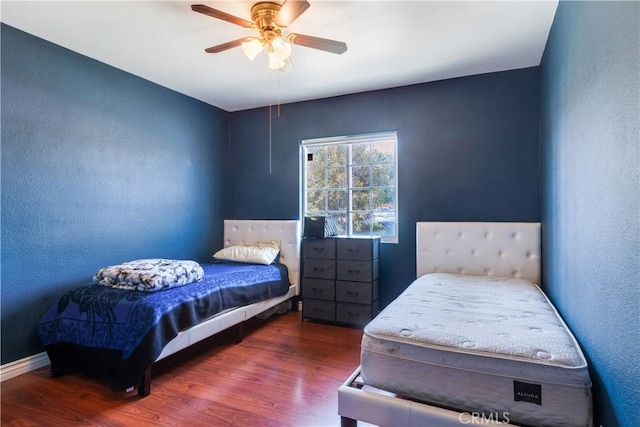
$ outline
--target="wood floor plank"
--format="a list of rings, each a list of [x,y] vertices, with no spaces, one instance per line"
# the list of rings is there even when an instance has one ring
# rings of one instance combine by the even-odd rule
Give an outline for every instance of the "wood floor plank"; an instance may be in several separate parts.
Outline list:
[[[1,422],[3,426],[228,426],[290,426],[329,427],[341,425],[337,410],[337,389],[359,364],[361,330],[301,321],[300,312],[290,312],[265,320],[253,319],[247,323],[244,340],[236,345],[234,331],[226,331],[162,361],[152,367],[151,394],[143,399],[135,393],[111,392],[106,381],[73,374],[54,378],[44,369],[22,375],[3,382],[0,390]]]

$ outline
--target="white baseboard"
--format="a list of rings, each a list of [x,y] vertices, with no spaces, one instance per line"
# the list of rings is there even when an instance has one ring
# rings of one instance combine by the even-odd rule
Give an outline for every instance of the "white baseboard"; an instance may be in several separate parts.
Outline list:
[[[24,373],[26,373],[45,366],[49,365],[50,361],[46,352],[43,352],[38,354],[5,364],[0,366],[0,382],[13,378]]]

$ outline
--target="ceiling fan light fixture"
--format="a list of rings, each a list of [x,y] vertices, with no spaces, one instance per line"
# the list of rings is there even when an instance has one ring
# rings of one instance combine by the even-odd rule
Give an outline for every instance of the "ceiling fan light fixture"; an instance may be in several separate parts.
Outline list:
[[[279,59],[283,61],[287,60],[290,56],[292,52],[292,46],[282,37],[280,36],[275,38],[271,41],[271,45],[274,55]]]
[[[293,69],[293,64],[291,60],[291,58],[285,59],[283,67],[280,68],[279,71],[284,72],[285,72],[289,71]]]
[[[253,38],[249,41],[242,43],[242,48],[245,54],[249,60],[253,61],[262,50],[263,50],[264,46],[263,42],[257,38]]]
[[[285,60],[280,59],[274,52],[270,50],[268,53],[268,68],[274,70],[278,70],[284,67],[286,64]]]

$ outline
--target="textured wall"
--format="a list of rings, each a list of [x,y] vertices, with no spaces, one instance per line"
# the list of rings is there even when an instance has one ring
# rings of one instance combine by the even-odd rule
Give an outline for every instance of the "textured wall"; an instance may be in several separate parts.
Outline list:
[[[2,250],[1,292],[2,364],[42,351],[34,331],[38,319],[63,290],[89,283],[98,267],[143,257],[204,258],[222,244],[222,223],[226,182],[228,113],[34,37],[3,24],[1,28],[2,142],[1,152]]]
[[[639,78],[640,2],[560,2],[543,58],[541,82],[541,129],[543,209],[544,279],[546,289],[580,342],[590,362],[596,406],[596,425],[613,426],[637,426],[640,421],[638,406],[640,399],[640,176]]]
[[[481,75],[306,102],[281,105],[279,118],[273,106],[272,153],[272,173],[269,175],[269,112],[267,108],[230,113],[230,144],[229,217],[299,218],[300,200],[300,141],[304,139],[389,130],[398,131],[399,244],[383,244],[381,252],[381,274],[380,289],[382,306],[389,304],[415,277],[415,222],[426,220],[451,221],[539,221],[538,92],[538,68]],[[278,84],[286,85],[286,74]]]

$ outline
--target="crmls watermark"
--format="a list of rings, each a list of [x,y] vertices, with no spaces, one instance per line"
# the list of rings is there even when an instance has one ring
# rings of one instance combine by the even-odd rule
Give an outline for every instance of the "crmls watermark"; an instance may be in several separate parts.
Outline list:
[[[464,412],[459,415],[459,420],[461,424],[481,425],[484,424],[494,424],[509,423],[510,421],[508,412],[491,412],[487,413],[483,412]]]

